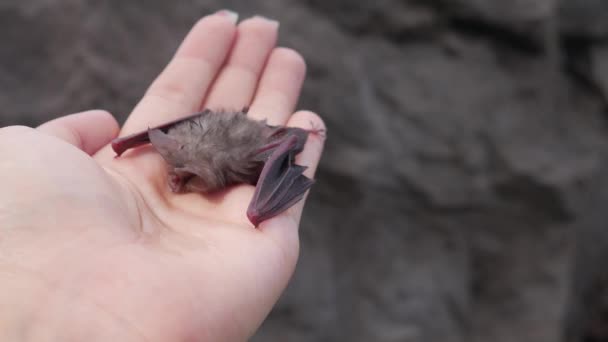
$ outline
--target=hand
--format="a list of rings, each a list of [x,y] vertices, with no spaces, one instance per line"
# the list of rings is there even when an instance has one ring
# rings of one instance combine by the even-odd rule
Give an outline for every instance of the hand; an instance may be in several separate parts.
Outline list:
[[[298,228],[303,202],[254,229],[244,214],[254,191],[252,186],[241,185],[211,196],[194,193],[174,194],[168,188],[164,161],[151,147],[143,147],[116,158],[107,143],[119,134],[119,128],[110,114],[102,111],[89,111],[53,120],[37,128],[11,127],[0,129],[0,178],[4,184],[0,197],[0,340],[107,341],[228,341],[245,340],[255,332],[287,285],[298,258]],[[261,18],[248,19],[236,26],[236,16],[223,11],[201,19],[184,40],[173,59],[151,86],[120,131],[120,135],[126,135],[207,108],[240,109],[249,105],[249,115],[256,119],[266,118],[270,124],[284,124],[306,128],[320,128],[324,123],[311,112],[293,112],[305,74],[305,65],[299,54],[289,49],[275,47],[278,23]],[[307,177],[313,177],[322,149],[322,137],[311,135],[304,150],[298,157],[298,163],[309,166]]]

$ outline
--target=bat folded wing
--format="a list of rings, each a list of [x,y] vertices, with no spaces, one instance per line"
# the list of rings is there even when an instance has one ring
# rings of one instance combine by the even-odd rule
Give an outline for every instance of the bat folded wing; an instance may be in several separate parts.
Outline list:
[[[258,180],[253,198],[247,211],[247,215],[250,221],[257,227],[260,223],[277,215],[286,210],[302,199],[307,190],[313,185],[314,181],[302,175],[306,167],[299,165],[293,163],[294,156],[301,148],[301,143],[297,136],[293,135],[285,138],[274,150],[267,160]]]
[[[111,143],[112,148],[118,156],[122,155],[126,150],[150,143],[149,132],[153,130],[158,130],[165,133],[171,128],[180,123],[210,113],[207,109],[201,112],[193,114],[185,117],[174,120],[153,128],[122,137],[114,139]]]

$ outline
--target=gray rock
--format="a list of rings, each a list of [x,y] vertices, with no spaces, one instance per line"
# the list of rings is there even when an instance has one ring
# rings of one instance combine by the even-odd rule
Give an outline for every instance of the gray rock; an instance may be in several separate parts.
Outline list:
[[[164,65],[185,33],[199,16],[222,7],[234,8],[244,17],[257,12],[281,20],[281,43],[303,52],[310,70],[300,106],[320,112],[328,124],[329,138],[317,180],[302,222],[302,258],[289,288],[253,341],[558,341],[566,325],[572,338],[588,335],[597,324],[596,314],[607,306],[591,307],[585,299],[596,294],[586,284],[593,284],[601,272],[589,264],[608,238],[585,226],[601,227],[603,208],[589,203],[602,201],[605,187],[597,186],[598,198],[585,200],[585,186],[600,179],[607,138],[604,119],[606,80],[602,46],[592,40],[603,34],[599,20],[602,2],[561,1],[559,14],[554,1],[493,1],[463,0],[405,1],[387,0],[356,4],[340,0],[296,2],[190,0],[178,2],[150,1],[144,3],[83,0],[7,1],[1,4],[0,86],[1,124],[37,124],[56,116],[92,107],[106,108],[123,120],[153,78]],[[577,54],[560,46],[561,34],[581,42],[582,52]],[[582,62],[589,64],[582,82],[566,66]],[[528,35],[537,35],[541,49],[521,48]],[[578,233],[579,250],[597,246],[593,258],[573,251]]]
[[[382,0],[370,2],[341,0],[328,1],[318,0],[307,0],[311,8],[329,17],[336,23],[353,32],[361,34],[368,33],[373,33],[396,37],[424,32],[436,26],[439,22],[438,12],[432,6],[432,2],[426,2],[418,0]]]
[[[561,29],[567,34],[589,39],[605,38],[608,34],[608,23],[605,18],[608,14],[608,3],[602,0],[559,0],[559,6]]]
[[[557,0],[514,0],[510,1],[492,0],[434,0],[455,15],[508,25],[512,25],[525,22],[540,21],[550,18],[555,12]]]

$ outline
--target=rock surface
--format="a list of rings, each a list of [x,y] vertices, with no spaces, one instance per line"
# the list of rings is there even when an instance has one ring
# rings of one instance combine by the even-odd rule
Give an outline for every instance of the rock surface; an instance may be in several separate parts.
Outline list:
[[[601,341],[608,325],[602,314],[608,309],[608,294],[602,268],[608,246],[604,205],[608,190],[604,185],[607,135],[605,119],[608,91],[607,47],[601,40],[608,32],[604,15],[608,8],[603,1],[553,0],[486,1],[476,0],[387,0],[357,3],[345,0],[267,1],[206,0],[132,2],[80,0],[33,0],[0,3],[0,84],[1,124],[35,124],[63,114],[93,107],[108,109],[123,120],[196,18],[219,8],[233,8],[245,16],[258,13],[281,20],[282,43],[303,52],[310,70],[300,106],[321,113],[328,125],[329,137],[326,152],[301,228],[302,250],[299,266],[287,292],[253,341],[516,341],[553,342],[561,339]]]

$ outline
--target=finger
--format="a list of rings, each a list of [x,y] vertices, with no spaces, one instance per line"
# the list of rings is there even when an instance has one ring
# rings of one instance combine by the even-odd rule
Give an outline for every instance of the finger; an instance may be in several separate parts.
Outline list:
[[[299,111],[292,116],[288,122],[288,126],[293,127],[299,127],[311,131],[304,148],[302,152],[296,156],[296,163],[307,167],[304,174],[313,180],[322,154],[325,138],[325,126],[321,118],[316,114],[309,111]],[[297,203],[292,207],[278,216],[260,224],[260,229],[277,239],[279,243],[297,243],[298,239],[298,235],[297,231],[306,199],[306,195],[303,200]]]
[[[300,54],[293,50],[285,48],[275,48],[271,54],[258,86],[258,89],[250,108],[249,115],[255,119],[267,119],[269,124],[274,125],[284,125],[294,110],[298,100],[306,71],[306,66],[304,60]]]
[[[286,125],[290,127],[299,127],[311,131],[304,148],[302,152],[296,156],[296,163],[307,167],[303,174],[310,178],[314,179],[315,174],[322,154],[326,135],[326,128],[322,119],[315,113],[308,111],[297,111],[290,119]]]
[[[36,129],[42,132],[54,136],[69,143],[91,155],[106,145],[119,134],[119,125],[113,116],[108,112],[101,110],[92,110],[61,117],[43,124]]]
[[[197,111],[213,80],[231,49],[236,30],[236,14],[226,11],[222,11],[203,18],[192,29],[182,43],[174,57],[150,87],[144,97],[133,111],[124,126],[121,135],[125,135],[157,125]]]
[[[249,105],[255,91],[258,81],[269,55],[276,44],[279,22],[261,17],[254,17],[239,23],[237,30],[237,38],[231,54],[226,64],[214,83],[204,106],[211,109],[225,108],[239,110]]]

